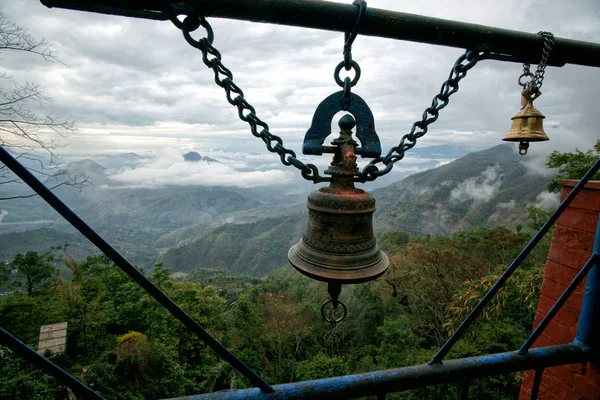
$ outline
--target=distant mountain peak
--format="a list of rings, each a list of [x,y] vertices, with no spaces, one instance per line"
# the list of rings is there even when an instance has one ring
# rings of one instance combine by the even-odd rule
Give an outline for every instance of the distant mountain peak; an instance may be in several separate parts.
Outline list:
[[[71,162],[67,165],[70,168],[75,169],[82,170],[87,173],[104,173],[106,170],[106,168],[100,164],[90,159],[84,159]]]
[[[219,162],[219,161],[206,156],[201,156],[198,152],[192,151],[189,152],[183,155],[184,160],[187,162],[197,162],[202,161],[209,162]]]

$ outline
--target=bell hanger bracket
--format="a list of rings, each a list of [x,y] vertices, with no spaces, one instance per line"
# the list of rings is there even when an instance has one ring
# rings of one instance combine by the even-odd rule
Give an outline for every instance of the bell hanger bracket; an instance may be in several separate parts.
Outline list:
[[[355,135],[362,145],[355,149],[355,153],[359,155],[363,158],[376,158],[380,156],[381,152],[381,146],[379,138],[375,130],[375,126],[373,114],[366,103],[361,97],[354,93],[348,93],[344,91],[340,91],[332,94],[320,103],[315,112],[313,117],[311,126],[304,137],[303,148],[303,154],[312,155],[321,155],[324,153],[335,153],[336,146],[323,146],[325,140],[331,133],[331,123],[336,113],[340,111],[347,111],[356,119],[356,131]],[[339,102],[342,97],[345,101]]]

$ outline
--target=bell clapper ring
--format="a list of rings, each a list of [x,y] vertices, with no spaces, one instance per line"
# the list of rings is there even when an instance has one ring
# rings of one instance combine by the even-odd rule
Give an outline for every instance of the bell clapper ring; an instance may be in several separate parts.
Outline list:
[[[345,318],[347,313],[347,309],[345,304],[338,300],[338,297],[341,292],[341,283],[337,282],[328,282],[328,292],[332,298],[323,303],[321,310],[321,315],[324,320],[328,322],[333,326],[340,322]],[[341,310],[341,315],[337,316],[337,310]],[[327,312],[327,306],[331,303],[331,307]]]
[[[334,326],[345,318],[347,313],[347,308],[345,304],[341,301],[337,301],[337,305],[333,305],[333,300],[330,299],[323,303],[321,310],[321,315],[324,320]],[[341,315],[336,316],[339,310],[341,310]],[[331,308],[327,309],[328,304],[332,304]]]

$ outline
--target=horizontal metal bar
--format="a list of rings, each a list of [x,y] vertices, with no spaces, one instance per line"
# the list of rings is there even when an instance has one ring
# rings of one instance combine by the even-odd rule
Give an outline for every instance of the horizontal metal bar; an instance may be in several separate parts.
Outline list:
[[[452,360],[439,364],[431,365],[427,364],[388,370],[331,378],[284,384],[272,386],[274,390],[271,394],[262,393],[257,389],[235,390],[227,390],[208,394],[184,397],[179,400],[227,399],[234,400],[267,400],[350,399],[363,397],[383,392],[389,393],[446,383],[450,383],[496,375],[560,365],[590,361],[594,357],[592,349],[576,343],[532,349],[528,355],[524,356],[511,352]]]
[[[593,254],[571,282],[536,328],[527,339],[518,351],[521,354],[526,354],[537,339],[548,325],[580,283],[581,283],[589,271],[598,261],[599,257],[597,254]]]
[[[182,0],[178,1],[162,0],[40,0],[45,6],[140,18],[168,20],[172,14],[195,15],[243,20],[343,32],[349,32],[354,26],[357,16],[357,6],[318,0]],[[488,51],[504,61],[538,63],[541,59],[543,39],[536,34],[498,28],[373,8],[368,7],[362,21],[359,34],[467,49],[476,49]],[[580,41],[557,37],[547,65],[561,66],[565,63],[600,67],[600,44]]]
[[[271,386],[261,378],[212,336],[208,332],[138,270],[89,226],[75,213],[59,199],[41,182],[0,145],[0,160],[62,216],[74,227],[106,255],[133,280],[172,314],[222,358],[228,362],[252,383],[265,392],[271,392]]]
[[[600,157],[587,172],[564,200],[521,252],[479,302],[432,359],[429,363],[441,363],[443,359],[468,328],[480,314],[484,308],[516,270],[552,226],[581,190],[598,170],[600,170]]]
[[[50,375],[69,388],[78,396],[83,399],[105,400],[97,394],[83,383],[46,358],[39,354],[34,350],[2,328],[0,326],[0,345],[7,347],[21,357],[27,360],[37,368]]]

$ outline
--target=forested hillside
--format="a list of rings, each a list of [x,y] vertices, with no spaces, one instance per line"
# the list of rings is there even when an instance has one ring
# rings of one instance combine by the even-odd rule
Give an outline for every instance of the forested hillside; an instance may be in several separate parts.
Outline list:
[[[500,145],[483,151],[472,153],[449,164],[410,176],[387,187],[372,191],[378,201],[374,227],[377,232],[403,231],[418,235],[440,234],[464,231],[481,226],[487,227],[504,226],[515,228],[526,223],[523,210],[527,204],[535,204],[540,193],[545,192],[547,183],[550,179],[547,175],[531,173],[523,162],[510,146]],[[155,243],[159,247],[171,247],[157,259],[175,271],[184,271],[200,267],[225,267],[236,273],[263,275],[285,263],[289,247],[299,240],[304,230],[307,216],[305,204],[288,204],[281,207],[266,207],[240,211],[228,215],[233,223],[213,229],[206,223],[182,228],[164,235]]]
[[[244,224],[227,224],[187,242],[180,246],[170,249],[160,256],[159,260],[174,271],[185,271],[201,267],[206,268],[224,267],[235,273],[262,276],[278,268],[287,262],[287,249],[297,242],[306,223],[306,214],[295,214],[277,218],[266,218],[254,223]]]
[[[348,306],[349,314],[345,321],[334,327],[320,320],[320,305],[327,297],[325,284],[304,277],[288,265],[263,278],[234,275],[223,269],[196,269],[183,278],[174,280],[169,271],[159,264],[146,273],[154,282],[240,358],[272,384],[303,380],[425,363],[531,236],[528,232],[515,233],[503,228],[479,229],[447,236],[410,237],[407,233],[391,232],[379,236],[380,244],[391,255],[391,266],[386,274],[374,282],[343,287],[341,299]],[[53,258],[29,253],[3,266],[0,285],[11,290],[0,301],[0,325],[35,348],[40,325],[69,321],[67,354],[52,356],[52,360],[110,399],[159,399],[249,386],[243,378],[190,333],[116,267],[103,257],[93,257],[80,264],[59,251]],[[548,243],[544,243],[530,257],[475,326],[452,353],[451,358],[514,350],[530,331]],[[0,349],[0,398],[65,399],[65,389],[6,349]],[[470,390],[472,398],[513,399],[518,393],[520,374],[476,380]],[[390,399],[455,399],[458,387],[447,385],[391,395]],[[56,269],[68,271],[72,279],[60,278]],[[285,220],[272,220],[271,229],[276,231]]]
[[[446,165],[412,175],[387,187],[372,191],[377,199],[376,221],[379,230],[401,230],[417,234],[433,234],[455,232],[481,226],[491,227],[501,225],[514,227],[525,222],[522,210],[526,204],[535,204],[537,196],[545,191],[550,178],[545,174],[532,173],[525,164],[523,158],[516,154],[512,147],[502,144],[483,151],[471,153]]]
[[[545,212],[523,205],[535,202],[547,179],[527,172],[521,162],[503,162],[505,147],[501,146],[416,175],[375,193],[380,210],[376,217],[378,245],[390,255],[390,268],[380,279],[366,284],[345,286],[340,298],[350,310],[346,319],[334,327],[321,320],[320,306],[328,297],[325,284],[305,278],[286,263],[287,249],[298,240],[307,220],[303,205],[293,201],[278,209],[267,201],[226,190],[212,193],[226,198],[195,197],[190,190],[162,196],[123,191],[112,201],[119,207],[98,223],[132,226],[137,216],[145,223],[155,213],[144,238],[135,237],[137,230],[120,229],[102,233],[122,245],[127,257],[155,254],[157,244],[174,245],[160,254],[157,264],[145,270],[145,274],[233,352],[269,382],[275,384],[426,363],[530,238]],[[33,238],[21,231],[3,235],[20,254],[4,255],[6,262],[0,264],[0,326],[36,348],[40,325],[69,322],[67,351],[51,359],[109,399],[156,399],[248,387],[248,382],[197,339],[104,256],[84,257],[85,245],[69,233],[41,229]],[[543,240],[450,355],[455,358],[515,350],[531,331],[549,239]],[[65,389],[5,348],[0,349],[0,398],[64,399]],[[515,399],[520,385],[520,373],[474,381],[470,391],[472,398]],[[389,395],[389,399],[455,399],[458,393],[456,385],[446,385]],[[185,224],[183,216],[170,215],[179,207],[190,211],[191,220],[207,212],[207,222]],[[64,240],[74,241],[47,254],[42,244]],[[174,228],[166,233],[160,227],[170,220]],[[413,229],[398,229],[411,220]],[[124,216],[131,210],[138,210],[131,219]],[[519,175],[526,185],[513,182]]]
[[[105,237],[135,264],[149,268],[156,262],[163,262],[175,271],[187,271],[199,267],[225,267],[237,273],[263,275],[272,271],[285,262],[288,248],[301,237],[306,216],[305,195],[288,195],[275,189],[239,189],[208,187],[130,188],[100,187],[90,193],[79,196],[69,195],[64,198],[82,218]],[[469,154],[448,164],[410,176],[389,186],[372,191],[378,202],[373,224],[377,232],[402,231],[420,235],[459,232],[481,226],[492,227],[500,225],[513,228],[525,222],[522,210],[528,204],[535,204],[550,178],[544,173],[533,173],[509,145],[500,145],[486,150]],[[0,250],[0,259],[8,261],[19,252],[30,250],[44,252],[64,243],[57,239],[74,232],[59,216],[39,199],[25,199],[22,203],[8,202],[1,207],[6,213],[0,222]],[[73,256],[79,260],[96,253],[86,242],[73,238]],[[104,170],[102,166],[89,160],[79,162],[88,174],[101,175]],[[20,235],[16,232],[27,232],[34,246],[28,249],[20,245]]]

